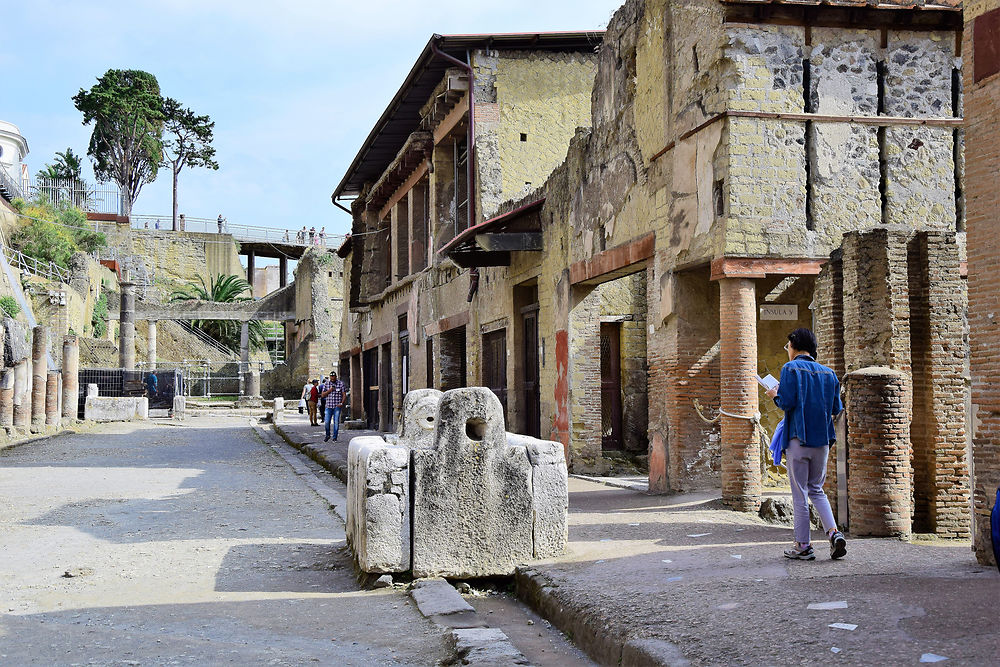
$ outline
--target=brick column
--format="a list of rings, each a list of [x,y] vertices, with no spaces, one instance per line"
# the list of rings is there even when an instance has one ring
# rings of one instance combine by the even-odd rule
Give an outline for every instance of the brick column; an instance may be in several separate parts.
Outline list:
[[[45,425],[58,425],[60,419],[59,408],[59,387],[60,373],[57,371],[51,371],[47,373],[45,393]]]
[[[14,368],[5,368],[0,377],[0,427],[9,428],[13,426],[13,416],[14,404],[13,400],[14,392]]]
[[[48,346],[48,328],[43,325],[35,326],[33,331],[32,354],[32,387],[31,410],[31,422],[33,426],[43,426],[45,422],[45,408],[47,364],[46,357]]]
[[[16,365],[14,371],[14,404],[13,423],[15,427],[28,427],[30,423],[31,376],[28,359],[21,359]]]
[[[970,537],[970,502],[969,473],[966,448],[966,360],[965,323],[962,316],[966,309],[965,284],[959,273],[959,255],[954,232],[919,232],[916,241],[921,245],[926,264],[920,268],[926,271],[927,309],[927,332],[924,369],[924,377],[917,377],[915,358],[913,385],[923,384],[926,407],[924,457],[927,468],[926,492],[931,530],[944,537]],[[914,451],[914,466],[918,457]]]
[[[119,366],[126,370],[135,370],[135,285],[130,282],[121,282],[121,293],[119,348]]]
[[[77,336],[69,335],[64,338],[63,347],[62,390],[62,417],[72,422],[77,419],[79,407],[78,386],[79,379],[78,375],[79,369],[79,350]]]
[[[859,536],[890,536],[907,537],[911,534],[912,514],[911,498],[912,482],[909,393],[907,374],[884,367],[870,367],[847,374],[849,454],[848,502],[851,534]]]
[[[758,412],[758,395],[755,377],[757,364],[756,301],[754,280],[739,278],[722,278],[720,282],[720,353],[721,375],[720,408],[728,414],[751,416]],[[756,425],[751,420],[723,415],[720,420],[722,447],[722,501],[736,511],[758,511],[761,501],[760,442]]]

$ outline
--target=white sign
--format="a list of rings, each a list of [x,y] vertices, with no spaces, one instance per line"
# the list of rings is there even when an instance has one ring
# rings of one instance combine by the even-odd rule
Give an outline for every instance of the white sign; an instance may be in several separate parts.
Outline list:
[[[760,320],[789,320],[793,321],[798,319],[798,305],[767,304],[760,306]]]

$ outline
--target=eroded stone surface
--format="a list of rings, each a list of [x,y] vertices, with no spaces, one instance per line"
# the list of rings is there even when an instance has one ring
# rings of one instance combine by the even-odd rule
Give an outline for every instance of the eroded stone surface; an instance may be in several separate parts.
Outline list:
[[[501,403],[487,388],[465,388],[448,391],[441,399],[435,449],[413,451],[414,508],[413,531],[413,572],[417,577],[442,575],[475,577],[512,573],[515,565],[533,558],[531,470],[526,451],[520,447],[507,448]]]
[[[348,451],[348,479],[347,536],[363,571],[388,573],[408,571],[410,567],[409,457],[407,448],[390,445],[378,436],[363,436],[351,439]]]
[[[362,570],[369,572],[387,573],[411,570],[415,576],[477,577],[510,574],[517,564],[562,553],[567,540],[567,472],[562,444],[505,432],[501,404],[489,389],[478,387],[448,391],[418,390],[406,395],[400,433],[387,437],[365,436],[352,439],[348,451],[347,535]]]

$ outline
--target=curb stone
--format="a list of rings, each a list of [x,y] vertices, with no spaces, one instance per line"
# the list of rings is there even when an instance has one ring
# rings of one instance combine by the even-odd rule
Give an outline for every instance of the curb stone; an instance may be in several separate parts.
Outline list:
[[[532,665],[513,644],[502,630],[488,627],[454,587],[444,579],[419,579],[414,582],[410,593],[421,614],[449,633],[449,641],[455,653],[454,664],[460,664],[502,667],[513,665],[528,667]],[[307,468],[270,441],[272,434],[281,438],[285,443],[306,455],[346,484],[347,478],[346,464],[328,459],[322,452],[312,446],[298,443],[279,424],[270,424],[270,431],[254,424],[254,431],[300,474],[309,484],[309,476],[315,477]],[[346,500],[338,494],[338,501],[330,503],[340,518],[346,523]],[[300,467],[307,472],[299,472]],[[325,498],[324,493],[316,491]]]
[[[442,578],[431,578],[414,581],[410,593],[422,615],[449,632],[449,641],[455,653],[455,664],[490,666],[501,667],[511,665],[530,666],[531,664],[501,629],[488,627],[479,617],[475,610],[452,585]]]
[[[529,567],[520,566],[515,571],[515,586],[517,597],[554,625],[598,663],[626,667],[685,667],[690,664],[677,646],[665,640],[640,638],[609,634],[606,619],[590,610],[573,608],[558,594],[558,586],[544,575]]]
[[[311,459],[323,467],[345,484],[347,483],[347,467],[345,463],[328,459],[322,452],[311,445],[296,442],[279,424],[272,424],[273,431],[291,446],[307,455]]]

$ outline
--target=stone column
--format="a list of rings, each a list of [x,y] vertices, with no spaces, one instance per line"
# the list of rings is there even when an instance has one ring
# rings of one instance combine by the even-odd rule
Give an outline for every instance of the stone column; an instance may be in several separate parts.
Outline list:
[[[121,293],[119,348],[119,366],[126,370],[135,370],[135,285],[130,282],[121,282]]]
[[[245,396],[250,397],[259,397],[261,394],[261,381],[259,370],[255,368],[250,368],[245,375],[246,387]]]
[[[910,537],[912,521],[912,468],[911,464],[909,391],[906,373],[884,367],[870,367],[848,373],[846,377],[848,400],[847,408],[849,441],[848,454],[849,471],[848,492],[849,527],[852,535]]]
[[[246,368],[245,365],[249,363],[250,357],[249,326],[249,322],[242,322],[241,326],[240,347],[240,359],[242,367]]]
[[[29,363],[27,359],[21,359],[15,367],[14,380],[14,411],[13,422],[15,427],[29,427],[31,415],[30,408],[31,389]]]
[[[59,381],[60,375],[58,371],[49,371],[46,379],[45,404],[45,425],[57,425],[60,419],[59,408]]]
[[[77,336],[69,335],[64,338],[63,346],[62,393],[62,417],[71,421],[76,421],[78,413],[79,349]]]
[[[148,320],[147,323],[148,330],[147,335],[148,361],[148,369],[151,371],[155,371],[157,358],[157,322],[154,320]]]
[[[14,398],[14,377],[15,373],[13,368],[5,368],[0,376],[0,427],[9,428],[13,426]]]
[[[32,356],[32,387],[31,410],[31,422],[33,426],[44,426],[46,413],[45,407],[47,376],[47,367],[46,356],[48,348],[48,328],[42,324],[34,328],[33,333]]]
[[[724,278],[720,281],[720,321],[721,337],[720,358],[721,376],[720,407],[723,412],[749,418],[721,416],[722,492],[723,502],[736,511],[759,511],[761,500],[760,442],[756,424],[750,418],[759,411],[756,379],[757,349],[755,284],[753,280],[740,278]]]
[[[247,255],[247,282],[249,283],[251,290],[251,296],[253,296],[255,264],[255,254],[252,250],[248,250]]]

